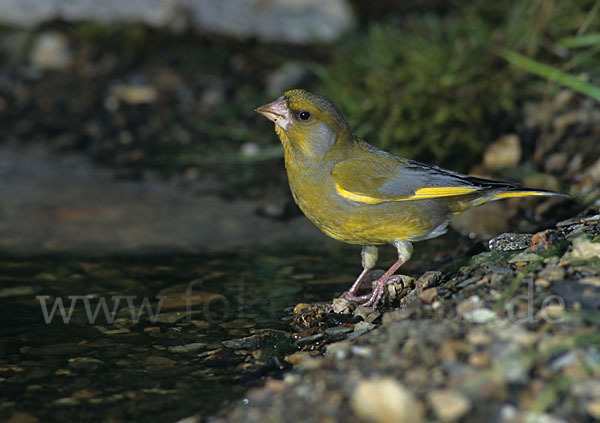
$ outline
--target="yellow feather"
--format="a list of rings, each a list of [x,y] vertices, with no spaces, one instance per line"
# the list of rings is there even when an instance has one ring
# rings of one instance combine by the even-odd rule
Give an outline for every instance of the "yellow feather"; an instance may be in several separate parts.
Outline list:
[[[341,196],[347,199],[358,202],[369,204],[377,204],[385,202],[390,202],[409,201],[423,199],[436,198],[461,195],[467,194],[477,190],[476,188],[454,187],[434,187],[422,188],[415,191],[414,195],[388,198],[378,198],[353,192],[346,190],[336,183],[336,189]]]
[[[462,195],[470,193],[478,190],[477,188],[457,187],[427,187],[416,190],[413,196],[409,197],[409,199],[415,199],[434,198],[451,196]]]

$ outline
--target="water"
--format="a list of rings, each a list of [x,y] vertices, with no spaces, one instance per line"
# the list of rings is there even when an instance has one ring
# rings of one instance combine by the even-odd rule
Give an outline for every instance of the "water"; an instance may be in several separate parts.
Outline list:
[[[291,309],[298,302],[325,301],[345,290],[359,269],[357,250],[351,247],[328,251],[284,249],[222,253],[168,256],[81,258],[64,256],[0,257],[0,268],[0,420],[5,420],[18,411],[34,415],[41,421],[173,421],[193,415],[207,416],[215,413],[233,400],[242,398],[245,391],[260,382],[256,380],[238,384],[237,379],[253,366],[237,362],[235,356],[227,356],[221,360],[211,360],[206,352],[221,348],[222,341],[248,336],[258,329],[287,330]],[[59,301],[64,305],[64,316],[53,306]],[[159,309],[157,295],[164,298]],[[137,316],[145,302],[144,312]]]

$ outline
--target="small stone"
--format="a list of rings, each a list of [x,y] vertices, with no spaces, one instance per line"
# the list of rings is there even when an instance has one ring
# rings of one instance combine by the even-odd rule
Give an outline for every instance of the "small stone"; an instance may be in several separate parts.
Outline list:
[[[462,301],[458,304],[456,308],[458,315],[464,317],[464,315],[470,311],[480,307],[484,303],[478,295],[474,295]]]
[[[437,286],[441,282],[442,274],[440,271],[427,271],[418,278],[415,282],[417,289],[425,290],[425,289]]]
[[[350,345],[349,341],[342,341],[340,342],[336,342],[327,346],[326,351],[327,356],[335,356],[337,360],[342,360],[346,358],[349,354],[350,349]]]
[[[92,368],[97,367],[105,363],[100,360],[94,358],[88,357],[76,357],[68,360],[69,366],[76,368]]]
[[[531,238],[529,249],[535,251],[547,251],[555,247],[560,238],[559,231],[549,229],[544,231],[534,234]]]
[[[293,365],[297,365],[303,362],[308,359],[312,358],[309,352],[307,351],[298,351],[285,357],[285,360]]]
[[[358,332],[365,333],[372,330],[377,327],[376,325],[365,321],[361,321],[363,322],[356,323],[354,326],[354,332],[356,333]]]
[[[460,421],[469,410],[471,407],[471,403],[469,399],[459,392],[447,389],[431,391],[427,396],[428,402],[439,419],[444,422],[451,422]]]
[[[158,98],[158,91],[154,87],[146,85],[133,85],[117,84],[111,88],[111,95],[117,99],[131,105],[135,105],[152,103]]]
[[[464,314],[464,319],[471,322],[481,324],[490,322],[496,320],[497,314],[492,310],[488,308],[476,308]]]
[[[186,310],[191,312],[194,306],[210,303],[214,301],[220,304],[228,304],[227,300],[224,296],[220,294],[197,290],[194,290],[194,284],[192,281],[190,284],[184,285],[184,284],[172,286],[162,290],[158,293],[157,297],[166,297],[162,303],[161,307],[164,309],[172,309],[185,308]]]
[[[57,405],[70,406],[79,404],[79,400],[77,398],[71,397],[67,397],[63,398],[60,398],[53,401],[53,404]]]
[[[434,288],[428,288],[423,291],[419,296],[419,298],[423,303],[427,304],[431,304],[437,296],[438,294],[437,288],[433,287]]]
[[[350,404],[352,409],[359,419],[380,423],[419,423],[423,421],[424,410],[421,404],[414,394],[393,378],[386,377],[360,381],[352,394]]]
[[[382,325],[387,325],[396,322],[408,319],[410,316],[410,311],[406,309],[400,309],[384,313],[382,320]]]
[[[219,324],[219,327],[227,329],[243,329],[252,328],[256,326],[256,324],[245,319],[236,319],[231,321],[222,323]]]
[[[489,250],[493,252],[510,251],[524,249],[530,246],[533,235],[529,234],[509,233],[503,233],[493,238],[488,242],[488,246]]]
[[[40,289],[39,287],[27,286],[16,286],[14,287],[9,287],[0,289],[0,298],[32,295],[39,291]]]
[[[169,347],[167,351],[174,353],[187,353],[194,352],[206,349],[207,348],[207,344],[203,343],[191,343],[189,344]]]
[[[522,153],[520,138],[514,134],[509,134],[500,137],[486,148],[483,158],[483,163],[485,167],[491,170],[499,170],[508,167],[516,166],[520,162]]]
[[[176,361],[170,359],[166,357],[158,356],[150,356],[146,358],[145,362],[146,366],[155,367],[171,367],[176,364]]]
[[[350,314],[353,312],[354,306],[352,302],[344,298],[335,298],[333,301],[333,312],[339,314]]]
[[[592,242],[585,236],[579,236],[573,240],[572,246],[572,250],[569,257],[576,259],[583,259],[600,258],[600,243],[596,243]]]
[[[476,352],[471,354],[470,354],[468,358],[468,363],[473,366],[481,368],[486,368],[490,366],[490,357],[488,353],[486,352]]]
[[[345,338],[349,333],[353,331],[353,328],[344,326],[334,326],[336,327],[332,327],[325,330],[325,334],[329,339],[336,340],[341,340]]]
[[[528,251],[524,251],[520,253],[509,259],[509,263],[517,263],[521,262],[525,263],[534,262],[541,262],[543,259],[543,257],[537,254]]]
[[[374,312],[374,309],[372,307],[360,306],[354,310],[353,315],[353,316],[358,317],[359,317],[363,320],[364,320]]]

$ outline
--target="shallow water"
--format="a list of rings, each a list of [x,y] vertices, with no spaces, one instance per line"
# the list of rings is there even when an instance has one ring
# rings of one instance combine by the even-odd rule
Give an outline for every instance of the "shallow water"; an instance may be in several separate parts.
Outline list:
[[[235,356],[207,357],[205,352],[221,348],[221,342],[246,336],[259,329],[287,330],[292,307],[299,302],[326,301],[346,289],[360,267],[357,248],[344,247],[332,250],[284,249],[170,256],[83,258],[60,256],[0,257],[0,420],[8,419],[17,412],[29,413],[42,421],[174,421],[194,414],[205,416],[215,413],[257,383],[252,377],[246,382],[235,382],[245,372]]]

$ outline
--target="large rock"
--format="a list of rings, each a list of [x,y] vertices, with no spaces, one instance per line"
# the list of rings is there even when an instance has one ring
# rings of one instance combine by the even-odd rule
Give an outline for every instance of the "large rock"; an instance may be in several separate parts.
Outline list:
[[[322,42],[333,41],[354,24],[353,14],[345,0],[192,0],[0,0],[0,24],[29,28],[45,22],[57,19],[72,22],[91,20],[105,23],[142,22],[152,26],[181,30],[191,28],[202,33],[215,33],[242,39],[255,37],[262,41],[299,43]]]

